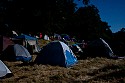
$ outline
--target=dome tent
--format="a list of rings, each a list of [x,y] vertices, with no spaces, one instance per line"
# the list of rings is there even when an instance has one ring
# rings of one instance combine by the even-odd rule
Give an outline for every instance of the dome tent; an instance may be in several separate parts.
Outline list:
[[[15,45],[10,45],[5,49],[7,50],[4,50],[0,57],[1,60],[8,61],[16,61],[29,62],[32,58],[32,57],[28,51],[24,46],[17,44],[13,44]]]
[[[0,78],[4,77],[10,74],[13,75],[12,73],[4,63],[0,60]]]
[[[69,46],[64,43],[60,41],[53,41],[49,43],[45,46],[44,46],[36,58],[34,62],[38,64],[44,64],[57,65],[65,67],[69,67],[74,65],[78,62],[76,57],[72,51],[69,47],[67,47]]]
[[[88,44],[87,50],[89,51],[87,51],[88,55],[91,55],[103,57],[108,57],[109,58],[114,57],[114,53],[110,46],[109,45],[104,39],[100,38],[95,40],[94,40],[89,43]]]

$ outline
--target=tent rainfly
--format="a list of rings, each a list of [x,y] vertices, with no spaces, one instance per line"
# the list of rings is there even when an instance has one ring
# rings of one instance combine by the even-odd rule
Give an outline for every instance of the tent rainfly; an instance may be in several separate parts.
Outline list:
[[[57,41],[53,41],[47,44],[47,45],[43,47],[38,56],[36,57],[35,62],[35,63],[40,64],[45,64],[56,65],[64,67],[70,67],[74,65],[78,62],[76,57],[73,52],[69,47],[69,46],[64,43],[65,42]]]
[[[39,45],[38,46],[38,42],[37,38],[27,35],[24,34],[20,35],[15,37],[15,38],[20,40],[17,41],[21,40],[22,42],[23,43],[15,42],[22,45],[27,48],[30,53],[38,53],[41,49]]]
[[[7,75],[8,73],[8,75],[11,74],[12,76],[12,73],[6,65],[0,60],[0,78],[1,78]]]

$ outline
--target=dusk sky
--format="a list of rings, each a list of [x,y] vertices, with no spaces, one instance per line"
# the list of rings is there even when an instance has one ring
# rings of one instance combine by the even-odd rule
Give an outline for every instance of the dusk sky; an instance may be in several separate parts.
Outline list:
[[[109,27],[110,26],[112,27],[110,28],[112,31],[114,33],[118,31],[122,28],[125,28],[125,0],[90,0],[90,4],[92,4],[96,6],[98,8],[100,17],[101,17],[101,20],[108,23]],[[75,3],[77,1],[77,4],[80,4],[77,6],[81,7],[79,6],[83,6],[82,2],[77,0],[75,0]]]

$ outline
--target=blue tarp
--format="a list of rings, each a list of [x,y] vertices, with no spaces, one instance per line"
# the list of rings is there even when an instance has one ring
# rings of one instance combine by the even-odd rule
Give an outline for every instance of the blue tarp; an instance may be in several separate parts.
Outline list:
[[[23,34],[15,37],[16,38],[29,40],[37,40],[37,38],[30,36]]]

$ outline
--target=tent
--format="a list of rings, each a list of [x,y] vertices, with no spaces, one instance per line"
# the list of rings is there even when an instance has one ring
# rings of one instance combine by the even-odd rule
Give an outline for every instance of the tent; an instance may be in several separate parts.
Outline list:
[[[23,45],[25,47],[28,49],[29,52],[31,53],[36,53],[39,52],[41,50],[40,46],[38,45],[38,41],[37,38],[31,36],[23,34],[15,37],[16,39],[15,39],[15,43]],[[18,39],[18,40],[17,39]],[[17,40],[17,41],[16,41]]]
[[[7,75],[11,74],[12,76],[12,73],[6,65],[0,60],[0,78],[5,77]]]
[[[13,36],[18,36],[17,32],[13,30],[12,29]]]
[[[57,40],[61,40],[62,39],[61,35],[54,33],[54,38]]]
[[[0,36],[0,53],[6,49],[9,45],[13,45],[14,43],[11,39],[10,37],[4,36]]]
[[[88,55],[92,55],[91,56],[93,55],[95,58],[95,56],[106,57],[113,57],[114,55],[114,54],[110,46],[109,45],[104,39],[100,38],[89,42],[88,44],[87,51]]]
[[[83,51],[79,45],[77,44],[72,44],[70,47],[74,53],[79,53],[77,54],[82,53],[83,53]]]
[[[44,40],[49,40],[49,36],[45,34],[44,36]]]
[[[7,49],[3,51],[2,55],[0,55],[1,60],[12,61],[16,61],[29,62],[32,58],[32,57],[28,51],[24,46],[18,44],[14,44],[14,45],[7,46],[9,47]]]
[[[38,64],[44,64],[57,65],[65,67],[69,67],[74,65],[78,62],[76,57],[70,48],[64,43],[60,41],[53,41],[51,42],[50,42],[42,48],[41,52],[38,54],[34,62]]]
[[[61,37],[65,39],[66,40],[70,40],[70,36],[67,34],[61,34]]]

